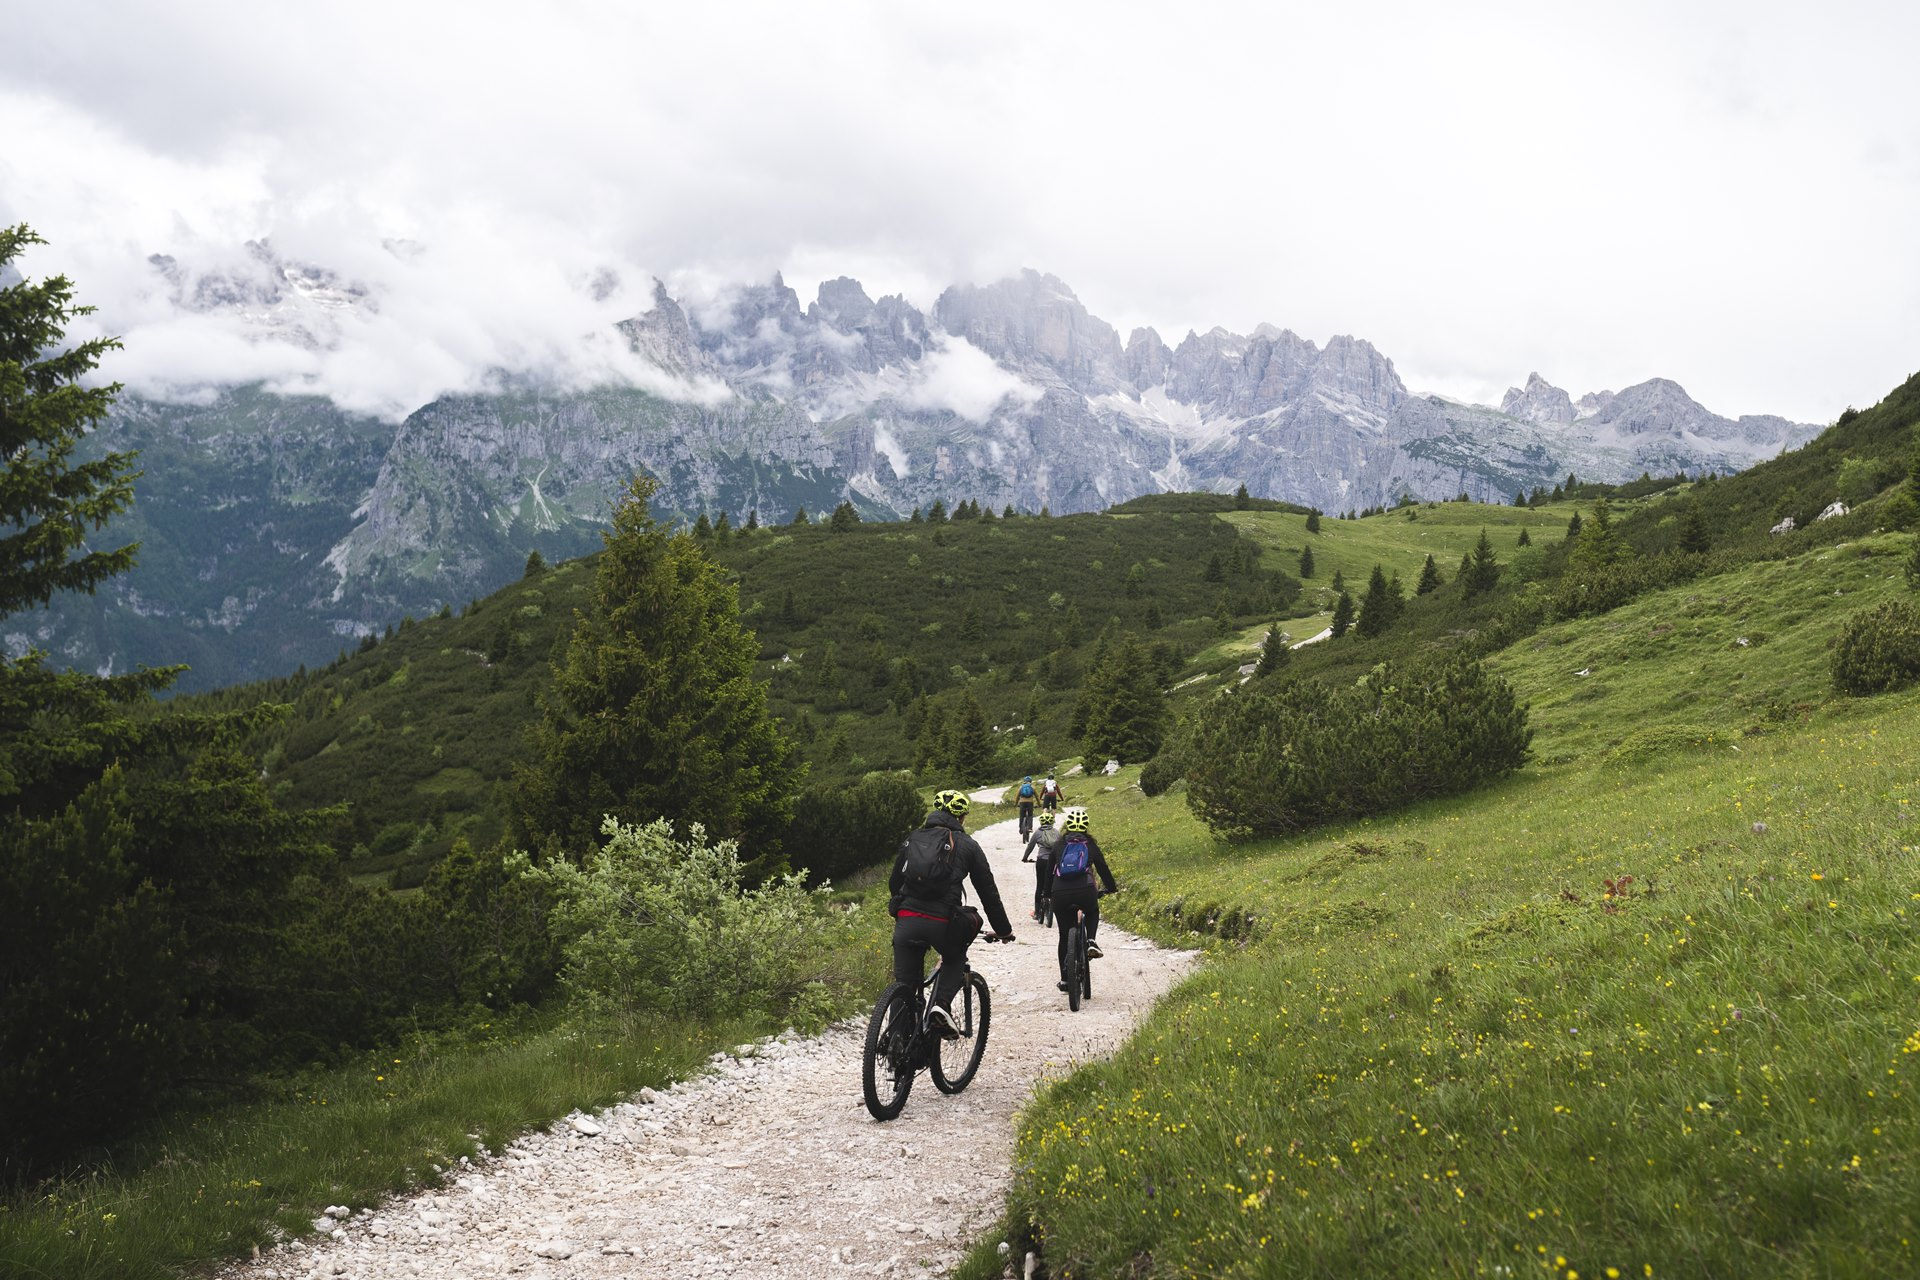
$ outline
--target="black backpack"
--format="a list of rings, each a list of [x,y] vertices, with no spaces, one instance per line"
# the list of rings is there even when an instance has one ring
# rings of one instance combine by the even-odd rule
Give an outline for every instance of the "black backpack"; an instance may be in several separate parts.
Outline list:
[[[964,874],[953,831],[938,827],[925,827],[911,833],[904,843],[903,867],[905,892],[910,896],[928,901],[945,901]]]

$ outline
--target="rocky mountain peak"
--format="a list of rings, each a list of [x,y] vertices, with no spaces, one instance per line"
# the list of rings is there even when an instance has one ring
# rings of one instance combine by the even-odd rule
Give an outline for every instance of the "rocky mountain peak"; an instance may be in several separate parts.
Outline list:
[[[1053,382],[1091,396],[1122,390],[1126,385],[1124,353],[1116,330],[1091,314],[1061,279],[1026,268],[1020,275],[985,286],[958,285],[947,288],[936,302],[933,315],[943,328],[986,352],[996,360],[1040,381]]]
[[[807,318],[825,324],[842,333],[852,333],[866,323],[873,313],[875,306],[858,280],[844,276],[820,283],[816,301],[808,307]]]
[[[1512,417],[1539,425],[1569,424],[1578,416],[1568,392],[1549,384],[1538,372],[1531,372],[1524,388],[1509,388],[1502,400],[1501,411]]]
[[[1166,381],[1172,353],[1154,328],[1135,328],[1129,336],[1124,355],[1127,377],[1136,389],[1143,391],[1162,384]]]

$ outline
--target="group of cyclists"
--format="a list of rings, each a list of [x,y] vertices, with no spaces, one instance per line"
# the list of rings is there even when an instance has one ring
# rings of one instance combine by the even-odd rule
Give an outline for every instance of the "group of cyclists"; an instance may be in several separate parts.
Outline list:
[[[972,802],[963,790],[940,790],[923,824],[904,841],[889,878],[895,980],[917,985],[923,978],[927,950],[941,956],[928,1010],[932,1025],[948,1036],[958,1032],[949,1005],[965,980],[967,951],[984,926],[980,912],[965,903],[965,885],[970,880],[996,941],[1013,941],[1013,928],[984,852],[963,827]],[[1088,959],[1102,956],[1097,942],[1100,896],[1118,889],[1083,807],[1059,808],[1065,797],[1051,774],[1039,785],[1026,776],[1015,797],[1021,812],[1021,834],[1028,839],[1022,858],[1037,868],[1032,919],[1041,923],[1049,902],[1058,928],[1059,990],[1069,989],[1068,938],[1077,916],[1085,919]],[[1033,809],[1040,808],[1036,829]]]

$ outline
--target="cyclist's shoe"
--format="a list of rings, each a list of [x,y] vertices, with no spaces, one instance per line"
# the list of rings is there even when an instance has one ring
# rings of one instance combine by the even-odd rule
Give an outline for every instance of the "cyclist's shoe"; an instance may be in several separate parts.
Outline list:
[[[1089,941],[1087,948],[1087,955],[1089,959],[1098,959],[1103,957],[1103,951],[1097,943]]]
[[[949,1010],[934,1004],[929,1011],[929,1026],[947,1039],[957,1039],[960,1033]]]

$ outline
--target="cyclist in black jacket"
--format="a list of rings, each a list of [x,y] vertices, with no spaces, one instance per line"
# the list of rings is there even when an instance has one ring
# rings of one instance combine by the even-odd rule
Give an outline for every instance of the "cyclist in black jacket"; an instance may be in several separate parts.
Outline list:
[[[1084,808],[1075,807],[1065,810],[1062,823],[1064,835],[1061,849],[1056,851],[1056,859],[1064,853],[1065,841],[1079,835],[1088,840],[1089,864],[1087,870],[1076,875],[1055,875],[1052,896],[1058,935],[1058,954],[1061,976],[1059,988],[1066,991],[1068,984],[1067,964],[1069,937],[1075,908],[1079,908],[1085,919],[1089,959],[1099,959],[1103,954],[1095,941],[1099,923],[1099,895],[1103,886],[1106,893],[1117,892],[1117,886],[1098,843],[1091,835],[1089,818]],[[1101,884],[1095,883],[1096,873]]]
[[[923,825],[904,840],[889,879],[890,909],[895,921],[893,940],[895,981],[918,983],[923,979],[926,950],[931,947],[942,957],[933,993],[931,1011],[933,1023],[949,1035],[957,1030],[948,1008],[963,982],[968,948],[981,928],[980,913],[964,903],[965,880],[970,878],[999,941],[1013,941],[1014,934],[984,852],[964,830],[962,821],[971,805],[965,792],[947,789],[938,793]],[[916,842],[945,868],[937,879],[919,879],[910,873]]]

